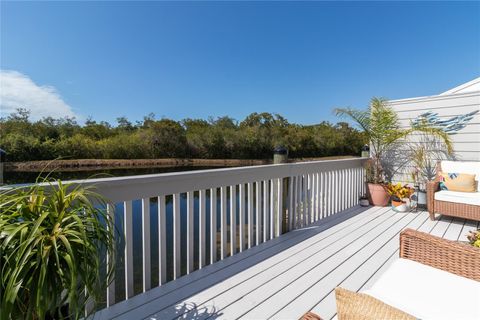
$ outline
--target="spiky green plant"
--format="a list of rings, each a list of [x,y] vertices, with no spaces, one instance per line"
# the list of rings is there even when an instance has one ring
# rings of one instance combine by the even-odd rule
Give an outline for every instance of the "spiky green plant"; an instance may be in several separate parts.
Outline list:
[[[401,128],[397,113],[389,106],[386,99],[373,97],[367,110],[358,110],[350,108],[338,108],[334,110],[337,116],[347,117],[354,121],[364,132],[371,145],[373,166],[372,171],[372,179],[368,182],[379,183],[383,183],[384,179],[382,167],[381,163],[386,153],[400,140],[405,138],[415,132],[422,132],[437,138],[445,144],[448,153],[452,154],[453,150],[451,139],[448,134],[439,128],[435,128],[425,123],[416,125],[412,125],[408,128]]]
[[[113,273],[113,264],[104,272],[100,272],[105,266],[104,260],[107,255],[114,256],[114,242],[112,222],[105,210],[106,200],[89,187],[63,183],[59,180],[44,180],[43,183],[37,183],[30,186],[5,189],[0,192],[0,319],[12,319],[79,318],[84,316],[87,303],[92,311],[100,302]]]

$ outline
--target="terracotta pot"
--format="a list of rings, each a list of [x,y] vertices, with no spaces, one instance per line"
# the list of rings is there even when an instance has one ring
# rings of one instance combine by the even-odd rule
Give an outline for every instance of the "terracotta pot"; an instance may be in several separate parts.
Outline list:
[[[392,202],[392,206],[395,207],[397,207],[403,204],[405,202],[393,200],[390,202]]]
[[[386,206],[389,204],[390,198],[383,184],[376,184],[368,183],[367,186],[369,200],[372,205],[377,206]]]

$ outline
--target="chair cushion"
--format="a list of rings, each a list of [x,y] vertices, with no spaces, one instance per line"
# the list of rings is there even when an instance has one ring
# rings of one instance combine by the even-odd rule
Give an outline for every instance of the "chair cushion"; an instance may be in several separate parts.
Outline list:
[[[458,173],[476,174],[475,180],[477,181],[477,190],[480,190],[479,186],[480,174],[480,161],[472,162],[474,161],[441,161],[441,172]]]
[[[410,260],[400,258],[393,263],[370,289],[364,292],[390,305],[418,318],[425,319],[480,319],[480,282],[466,278]]]
[[[388,319],[405,320],[415,320],[416,318],[375,298],[366,294],[354,292],[338,287],[335,290],[338,320],[347,320],[351,319],[366,320]]]
[[[442,190],[434,193],[434,199],[442,201],[464,204],[476,205],[480,206],[480,192],[461,192],[446,190]]]
[[[443,190],[455,191],[464,192],[476,192],[477,187],[476,189],[475,174],[456,173],[450,173],[440,172],[440,188]]]

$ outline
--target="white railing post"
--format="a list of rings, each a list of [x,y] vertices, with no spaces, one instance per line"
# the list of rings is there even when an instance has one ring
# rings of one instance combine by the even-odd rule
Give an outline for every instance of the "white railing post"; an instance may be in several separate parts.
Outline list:
[[[206,264],[206,190],[202,189],[199,193],[199,269],[203,268]]]
[[[123,279],[116,279],[109,285],[106,293],[108,307],[115,303],[115,281],[124,281],[126,300],[134,295],[134,267],[136,272],[143,271],[142,280],[143,292],[152,287],[151,232],[150,203],[151,198],[158,197],[158,285],[163,285],[170,279],[178,279],[184,273],[194,272],[198,261],[198,268],[202,268],[207,264],[206,257],[210,251],[210,264],[279,236],[285,232],[309,225],[358,204],[358,196],[365,192],[363,163],[366,159],[347,159],[249,167],[171,173],[152,175],[111,178],[72,182],[87,185],[94,184],[98,192],[115,203],[123,203],[123,237],[125,244],[123,255],[125,274]],[[133,251],[138,252],[133,239],[133,224],[140,216],[142,226],[141,247],[142,258],[134,262]],[[167,230],[167,197],[172,197],[172,217],[173,229]],[[195,231],[196,212],[195,207],[198,196],[198,245]],[[107,205],[107,213],[114,222],[115,205]],[[167,240],[172,240],[173,256],[167,256]],[[209,193],[210,225],[208,229],[207,197]],[[186,266],[182,266],[182,250],[186,250]],[[111,266],[114,257],[109,255],[106,259],[107,266]],[[182,224],[186,225],[186,234],[181,235],[183,229]],[[132,201],[141,201],[141,206],[134,205]],[[133,208],[141,208],[141,212],[133,212]],[[182,240],[186,238],[186,246],[182,248]],[[169,275],[167,266],[174,266]],[[217,215],[217,203],[221,206]],[[216,199],[219,188],[220,199]],[[194,259],[198,251],[199,260]],[[207,249],[208,239],[211,245]]]
[[[187,224],[186,222],[187,228],[187,267],[187,274],[191,273],[194,269],[194,192],[190,190],[187,194]]]
[[[239,188],[239,223],[238,221],[239,229],[239,250],[241,253],[244,249],[245,241],[244,226],[245,228],[245,185],[240,183]]]
[[[221,208],[221,255],[221,260],[225,259],[227,255],[227,187],[223,186],[222,188],[221,186],[221,200],[220,204]]]
[[[158,197],[158,229],[159,251],[159,285],[165,284],[167,277],[167,264],[166,241],[166,210],[165,197],[166,196],[162,195]]]
[[[237,227],[236,218],[236,197],[237,199],[236,190],[236,186],[234,185],[230,187],[230,255],[232,255],[236,254],[237,249],[236,242],[236,225]]]
[[[268,240],[269,238],[268,227],[269,229],[269,180],[264,180],[266,181],[263,181],[263,229],[263,240],[264,242]]]
[[[147,291],[151,289],[151,261],[150,228],[150,198],[142,198],[142,232],[143,266],[143,292]]]
[[[115,273],[111,276],[113,277],[107,289],[107,308],[115,303]],[[114,226],[115,224],[115,209],[114,205],[111,204],[107,204],[107,215],[109,216],[111,223],[111,227],[110,225],[106,226],[109,228],[113,227],[113,230],[107,230],[110,231],[110,232],[115,230]],[[106,260],[107,266],[107,270],[109,270],[111,266],[115,264],[115,258],[113,254],[113,253],[107,255]],[[113,232],[114,238],[115,239],[116,239],[115,234],[115,232]]]
[[[258,182],[255,182],[256,190],[256,225],[255,229],[256,233],[256,245],[259,245],[261,242],[261,230],[262,226],[261,219],[262,221],[261,214],[262,207],[261,188],[261,182],[256,181]]]
[[[210,263],[212,264],[217,261],[217,188],[211,188],[210,191]]]
[[[277,178],[277,237],[281,235],[283,230],[282,231],[283,219],[283,178],[279,178],[278,180]]]
[[[134,293],[133,264],[133,228],[132,205],[132,201],[124,201],[124,233],[125,249],[124,253],[125,269],[125,287],[126,299],[132,297]]]
[[[253,227],[254,225],[253,216],[254,206],[253,187],[253,183],[251,182],[249,183],[248,184],[248,198],[247,202],[248,206],[248,248],[252,247],[254,243],[254,231]]]
[[[180,195],[181,194],[177,193],[173,195],[173,266],[174,264],[173,273],[173,278],[176,279],[181,276],[181,239],[180,230],[181,232],[180,225]]]

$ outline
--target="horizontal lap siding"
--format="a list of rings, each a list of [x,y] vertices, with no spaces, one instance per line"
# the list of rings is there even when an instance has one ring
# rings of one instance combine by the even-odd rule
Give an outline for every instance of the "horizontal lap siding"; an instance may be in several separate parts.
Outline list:
[[[437,113],[439,118],[443,120],[480,110],[480,91],[467,93],[437,96],[397,100],[393,100],[389,102],[390,106],[397,112],[400,120],[400,124],[402,128],[407,128],[412,120],[416,119],[421,114],[430,111]],[[469,122],[466,127],[450,135],[455,151],[455,159],[466,161],[480,161],[480,113],[479,111]],[[396,181],[408,182],[411,180],[409,174],[414,169],[412,165],[407,165],[399,170],[393,179]],[[403,141],[397,149],[401,152],[410,149]],[[418,135],[412,135],[410,142],[418,139]]]

